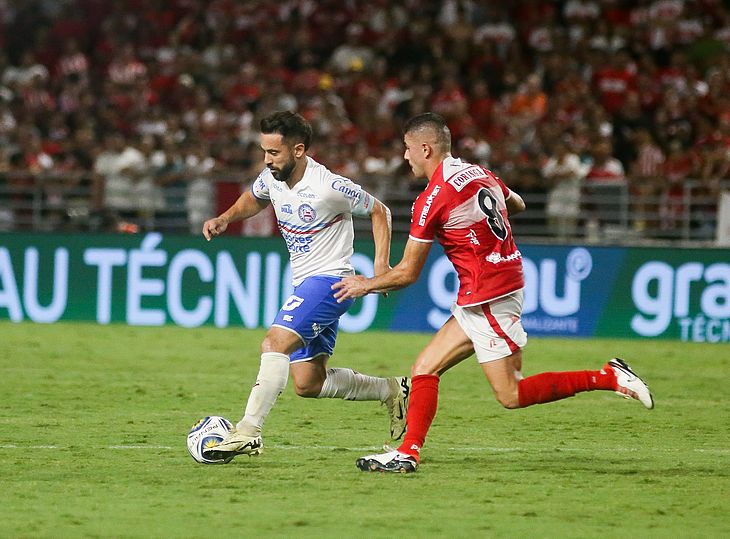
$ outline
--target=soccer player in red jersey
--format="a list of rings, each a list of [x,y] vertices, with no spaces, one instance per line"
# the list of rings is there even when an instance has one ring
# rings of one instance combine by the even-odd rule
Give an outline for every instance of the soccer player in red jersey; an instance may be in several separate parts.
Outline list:
[[[521,323],[524,283],[521,255],[514,241],[508,215],[525,210],[525,202],[488,169],[452,157],[450,132],[443,118],[434,113],[425,113],[408,120],[404,130],[405,154],[415,177],[428,177],[430,182],[414,203],[409,238],[400,264],[377,277],[351,276],[333,285],[339,301],[371,293],[399,289],[416,282],[426,261],[432,242],[437,239],[458,273],[459,291],[451,316],[419,354],[412,368],[412,389],[406,418],[407,432],[398,449],[357,459],[357,467],[364,471],[415,472],[420,461],[419,454],[436,413],[440,374],[475,353],[498,401],[509,410],[566,398],[583,391],[610,390],[639,401],[651,410],[654,404],[649,388],[622,360],[615,358],[596,371],[548,372],[524,378],[522,374],[522,349],[528,339]]]

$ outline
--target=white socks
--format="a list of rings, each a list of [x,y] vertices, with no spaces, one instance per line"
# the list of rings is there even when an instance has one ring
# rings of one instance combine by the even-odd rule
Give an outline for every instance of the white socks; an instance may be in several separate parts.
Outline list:
[[[247,435],[255,436],[259,435],[265,419],[270,412],[279,395],[285,388],[288,380],[289,368],[289,356],[281,353],[268,352],[261,354],[261,361],[256,383],[253,387],[249,396],[243,419],[236,424],[237,429]]]
[[[388,379],[369,376],[344,368],[329,368],[327,372],[327,377],[317,398],[341,398],[346,400],[369,401],[373,400],[384,401],[391,396],[392,390]]]
[[[238,431],[250,436],[260,435],[263,424],[281,392],[285,389],[288,379],[290,360],[288,355],[274,352],[262,353],[260,367],[256,382],[250,393],[243,418],[235,425]],[[375,377],[362,374],[346,368],[329,368],[318,398],[337,398],[360,401],[386,401],[393,394],[392,379]]]

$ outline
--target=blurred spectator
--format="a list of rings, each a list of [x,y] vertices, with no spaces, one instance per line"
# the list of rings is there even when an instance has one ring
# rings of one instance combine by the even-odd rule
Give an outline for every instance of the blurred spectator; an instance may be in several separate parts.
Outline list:
[[[140,151],[133,147],[127,145],[123,136],[117,133],[112,133],[107,135],[103,141],[104,147],[94,162],[94,172],[96,176],[97,208],[107,211],[118,221],[134,221],[138,215],[138,201],[135,195],[135,171],[140,169],[144,165],[145,157]]]
[[[199,163],[216,162],[213,172],[238,169],[234,175],[251,174],[252,163],[260,164],[256,121],[269,110],[297,109],[316,125],[319,135],[312,150],[332,156],[337,166],[398,192],[402,180],[382,181],[382,175],[403,173],[400,127],[407,117],[432,109],[447,117],[455,146],[534,196],[538,215],[542,196],[556,181],[543,175],[543,164],[554,158],[552,145],[567,133],[580,160],[596,160],[584,185],[623,177],[628,169],[635,198],[676,198],[677,186],[649,180],[639,166],[653,151],[635,144],[639,130],[648,129],[656,146],[681,161],[689,157],[693,165],[682,181],[689,193],[708,197],[707,209],[730,172],[730,53],[730,11],[725,3],[709,0],[643,0],[639,2],[585,0],[510,2],[448,0],[438,3],[350,0],[292,0],[285,2],[200,0],[104,3],[68,0],[26,8],[0,40],[0,137],[7,169],[11,156],[25,172],[17,173],[16,200],[32,199],[36,183],[32,170],[60,179],[44,197],[61,209],[74,189],[86,187],[85,175],[97,170],[97,208],[147,221],[147,226],[164,227],[175,221],[193,228],[202,206],[187,205],[186,192],[199,192],[208,205],[210,193]],[[165,165],[158,171],[148,168],[152,155],[164,155]],[[227,187],[215,186],[214,207],[223,204]],[[673,226],[655,216],[645,222],[648,227]],[[603,144],[610,140],[615,148],[606,159]],[[36,147],[27,163],[31,132]],[[11,16],[22,3],[6,3]],[[144,162],[143,172],[134,172],[134,162]],[[148,154],[150,139],[157,146]],[[26,215],[15,223],[31,222]]]
[[[364,43],[363,39],[364,29],[361,24],[353,22],[347,26],[345,33],[346,41],[335,48],[330,59],[329,64],[335,73],[345,73],[349,71],[369,71],[374,58],[374,53],[372,48]]]
[[[612,155],[612,146],[609,140],[603,138],[594,145],[592,153],[592,162],[587,174],[586,179],[588,183],[607,183],[620,184],[624,183],[626,179],[623,164]]]
[[[141,154],[141,160],[129,171],[135,180],[133,190],[133,196],[138,202],[136,206],[137,212],[136,218],[145,229],[151,229],[155,214],[165,207],[165,203],[159,181],[161,173],[166,164],[166,156],[157,146],[156,141],[152,135],[148,134],[142,138],[139,150]]]
[[[603,107],[609,114],[616,114],[624,104],[629,93],[636,88],[636,74],[627,51],[621,50],[613,54],[602,50],[599,62],[602,67],[593,74],[593,84]]]
[[[584,193],[587,200],[585,207],[587,211],[586,236],[589,241],[598,241],[605,232],[606,225],[624,227],[628,216],[621,214],[622,208],[626,208],[624,202],[627,198],[627,188],[624,168],[622,163],[612,155],[612,145],[608,139],[602,139],[594,144],[591,155],[592,161],[585,178]]]
[[[581,196],[582,182],[588,171],[588,166],[580,162],[579,156],[570,150],[570,139],[565,137],[554,144],[550,157],[542,168],[542,173],[547,182],[548,188],[547,202],[545,210],[549,227],[552,234],[559,238],[564,239],[576,236],[578,221],[581,210]]]
[[[84,85],[88,84],[89,60],[87,56],[79,48],[78,42],[74,39],[70,39],[64,43],[64,51],[56,65],[56,78],[62,83],[67,80],[71,79]]]
[[[637,131],[643,129],[649,129],[652,124],[650,117],[642,110],[640,101],[639,94],[634,91],[627,95],[625,104],[622,108],[614,117],[614,123],[613,140],[616,157],[623,163],[631,163],[636,159],[637,151],[635,140]]]
[[[534,124],[540,120],[545,114],[547,109],[547,96],[541,89],[540,80],[539,76],[535,74],[531,74],[519,88],[517,92],[512,99],[508,111],[512,118],[520,124]]]
[[[690,176],[695,166],[690,152],[684,149],[680,140],[672,140],[669,144],[667,157],[663,164],[662,174],[665,180],[661,187],[659,216],[661,220],[661,230],[676,230],[679,226],[682,218],[687,210],[685,197],[686,181]]]
[[[205,220],[209,219],[211,215],[215,215],[215,187],[211,176],[218,166],[215,159],[210,156],[206,145],[197,145],[189,148],[185,160],[185,166],[187,177],[187,183],[185,201],[185,206],[187,210],[187,217],[188,229],[191,234],[200,234]]]
[[[658,198],[661,190],[663,177],[662,173],[665,160],[664,154],[654,140],[648,129],[642,128],[636,131],[634,138],[634,143],[637,150],[637,156],[630,166],[630,192],[634,201],[632,213],[634,228],[639,231],[644,231],[649,226],[656,227],[659,223],[651,222],[652,216],[658,216]]]

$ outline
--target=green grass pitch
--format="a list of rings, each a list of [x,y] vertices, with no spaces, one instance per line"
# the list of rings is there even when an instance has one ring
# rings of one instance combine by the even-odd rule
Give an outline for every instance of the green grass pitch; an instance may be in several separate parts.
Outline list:
[[[599,367],[614,354],[625,358],[650,385],[657,403],[653,412],[608,392],[585,393],[561,402],[512,411],[500,408],[473,358],[443,376],[438,413],[424,449],[420,471],[408,476],[360,473],[353,464],[357,457],[378,450],[387,437],[386,411],[377,404],[298,398],[289,384],[264,426],[265,453],[255,458],[239,457],[226,466],[197,465],[187,454],[184,437],[193,421],[209,413],[239,420],[258,367],[258,346],[264,332],[232,329],[137,328],[66,323],[47,326],[1,322],[0,327],[0,479],[0,537],[511,537],[730,537],[730,393],[730,346],[657,341],[531,339],[525,354],[524,373]],[[377,375],[404,374],[430,335],[387,333],[342,334],[331,364]]]

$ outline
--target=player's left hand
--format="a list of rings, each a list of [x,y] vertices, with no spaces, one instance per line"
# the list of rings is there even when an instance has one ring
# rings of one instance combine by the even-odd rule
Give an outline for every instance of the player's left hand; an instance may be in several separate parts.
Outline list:
[[[350,298],[357,298],[365,295],[370,292],[364,282],[368,279],[365,276],[359,275],[344,277],[341,281],[333,284],[331,288],[336,291],[334,296],[338,303]]]

